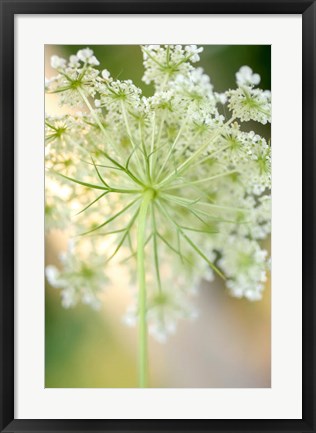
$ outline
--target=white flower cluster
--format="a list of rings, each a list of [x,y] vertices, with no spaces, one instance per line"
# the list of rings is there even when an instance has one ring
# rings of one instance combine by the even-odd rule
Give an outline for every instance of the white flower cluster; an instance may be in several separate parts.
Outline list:
[[[104,286],[106,280],[104,264],[105,259],[97,253],[93,251],[88,254],[82,254],[82,249],[76,248],[72,242],[69,242],[68,250],[60,255],[60,259],[62,270],[53,265],[46,266],[46,276],[49,283],[53,287],[61,289],[62,303],[63,307],[68,308],[74,307],[79,302],[89,305],[95,309],[99,309],[101,305],[100,301],[97,296]]]
[[[251,67],[243,66],[236,75],[236,80],[239,88],[226,92],[229,102],[229,109],[232,110],[234,116],[238,118],[242,121],[254,120],[264,124],[271,121],[271,92],[267,90],[264,91],[254,86],[260,83],[260,76],[253,73]]]
[[[120,108],[122,102],[126,103],[129,107],[134,107],[138,105],[140,101],[141,90],[135,86],[131,80],[119,81],[114,81],[109,78],[103,83],[98,86],[98,90],[102,99],[96,100],[95,103],[97,107],[105,107],[109,110],[113,109]]]
[[[180,290],[170,290],[167,292],[152,294],[152,296],[148,300],[147,307],[148,311],[147,313],[148,331],[155,339],[161,343],[165,343],[170,335],[176,334],[178,321],[181,319],[185,319],[194,320],[198,317],[198,313],[190,301],[191,299]],[[124,318],[124,322],[129,326],[134,326],[137,322],[137,305],[135,304],[130,306]]]
[[[199,48],[195,45],[188,45],[184,47],[180,45],[168,45],[164,46],[156,45],[147,45],[142,47],[144,58],[144,62],[145,72],[142,80],[147,84],[153,82],[157,88],[167,86],[165,85],[179,75],[188,76],[189,72],[193,70],[191,63],[198,62],[200,58],[199,55],[203,50],[203,48]]]
[[[87,48],[78,51],[76,55],[71,55],[68,61],[65,59],[54,55],[51,59],[51,67],[57,70],[58,75],[46,81],[46,90],[49,92],[56,92],[60,93],[61,99],[61,104],[66,103],[74,106],[81,104],[82,100],[78,91],[83,90],[91,95],[95,95],[95,85],[100,71],[94,68],[100,64],[94,55],[92,50]]]
[[[142,46],[145,70],[143,81],[154,84],[155,91],[151,97],[144,97],[141,90],[130,80],[114,80],[107,69],[98,69],[99,63],[90,48],[80,50],[67,61],[54,56],[51,63],[59,75],[47,82],[47,91],[59,95],[62,104],[71,106],[70,114],[60,117],[46,116],[47,228],[63,228],[91,243],[96,252],[87,258],[78,254],[73,259],[71,249],[62,261],[62,270],[49,267],[47,275],[51,285],[61,287],[64,306],[71,306],[81,300],[96,307],[95,294],[104,284],[107,264],[116,256],[123,264],[136,282],[139,256],[139,226],[144,226],[144,265],[147,287],[146,312],[149,331],[161,341],[175,330],[178,319],[197,315],[191,304],[192,289],[198,289],[200,278],[211,279],[216,275],[224,278],[232,295],[256,301],[261,298],[269,266],[268,255],[259,242],[269,235],[271,228],[271,141],[242,125],[250,120],[264,124],[271,121],[271,96],[269,91],[259,89],[260,77],[247,66],[242,66],[236,75],[237,88],[220,94],[215,92],[210,79],[201,68],[193,67],[203,49],[193,45]],[[139,298],[126,317],[129,323],[139,314]],[[98,254],[98,239],[106,240],[108,247],[105,254]],[[144,217],[144,202],[149,207]],[[83,111],[74,113],[74,108]]]
[[[267,280],[266,274],[267,260],[266,262],[267,253],[265,250],[261,250],[259,244],[248,239],[232,236],[226,241],[227,243],[223,249],[224,255],[219,261],[219,265],[223,270],[228,278],[227,286],[236,297],[245,297],[251,300],[257,300],[261,299],[265,281]]]

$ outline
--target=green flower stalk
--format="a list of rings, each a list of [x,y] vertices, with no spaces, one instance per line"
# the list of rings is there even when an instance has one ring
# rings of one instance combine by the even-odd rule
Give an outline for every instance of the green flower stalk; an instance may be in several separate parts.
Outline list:
[[[98,307],[98,294],[107,281],[107,265],[112,260],[118,260],[137,282],[136,300],[126,313],[125,322],[129,324],[139,323],[139,387],[148,387],[148,365],[147,340],[148,332],[162,342],[176,330],[177,321],[182,318],[194,319],[196,315],[191,299],[203,278],[211,281],[215,275],[224,280],[230,293],[253,301],[261,299],[269,263],[266,251],[259,244],[270,232],[271,151],[270,142],[253,131],[242,130],[243,123],[251,120],[265,124],[271,120],[271,93],[257,88],[261,78],[247,66],[242,66],[236,75],[237,87],[221,94],[214,92],[210,79],[201,68],[193,67],[203,49],[193,45],[142,46],[145,72],[143,79],[146,84],[154,83],[154,96],[147,97],[129,80],[114,80],[108,70],[101,70],[91,48],[80,50],[68,60],[53,55],[51,63],[58,73],[46,83],[46,92],[59,94],[61,104],[70,106],[69,114],[60,117],[46,116],[46,166],[47,170],[46,223],[48,230],[55,227],[66,229],[71,236],[71,245],[61,259],[61,270],[49,265],[45,271],[50,284],[61,289],[63,304],[66,308],[82,302]]]

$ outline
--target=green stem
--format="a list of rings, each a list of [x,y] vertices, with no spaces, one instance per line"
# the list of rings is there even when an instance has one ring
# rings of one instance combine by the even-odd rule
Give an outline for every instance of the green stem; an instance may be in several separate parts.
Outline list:
[[[158,285],[159,293],[163,292],[162,291],[162,290],[159,265],[158,248],[157,239],[157,229],[155,213],[154,204],[152,201],[151,206],[152,225],[153,241],[154,260],[156,276]]]
[[[170,145],[169,151],[165,160],[161,167],[157,176],[157,179],[159,179],[161,174],[162,174],[164,169],[166,165],[170,160],[170,158],[177,143],[186,125],[187,125],[188,115],[187,115],[181,126],[175,139],[171,146]]]
[[[167,182],[172,180],[180,174],[186,169],[190,168],[191,165],[192,167],[191,161],[198,157],[209,145],[219,137],[222,131],[226,127],[235,120],[235,117],[231,117],[221,128],[222,129],[217,130],[213,136],[211,136],[210,140],[205,143],[202,145],[187,159],[161,182],[160,181],[159,186],[165,185]]]
[[[141,166],[141,163],[137,152],[138,148],[138,147],[134,142],[134,141],[129,124],[128,120],[127,115],[126,109],[123,101],[121,101],[121,107],[125,125],[128,136],[129,139],[131,143],[137,159],[139,166]]]
[[[153,198],[154,194],[153,190],[149,189],[144,192],[143,198],[138,217],[137,249],[137,266],[139,290],[139,304],[138,308],[139,316],[139,388],[147,388],[148,372],[148,359],[147,338],[146,297],[146,285],[145,262],[145,256],[144,251],[145,247],[146,225],[147,215],[150,203]]]
[[[107,139],[108,137],[108,135],[98,116],[95,111],[92,107],[87,97],[82,89],[78,88],[78,91],[88,108],[91,113],[92,116],[96,122],[102,132],[105,136]]]
[[[178,189],[180,187],[182,188],[187,186],[191,186],[202,183],[207,182],[209,182],[216,179],[233,174],[238,173],[238,171],[236,170],[230,170],[232,171],[227,171],[223,173],[218,174],[207,178],[200,179],[187,182],[184,182],[177,184],[165,187],[164,190],[166,191],[174,189]]]

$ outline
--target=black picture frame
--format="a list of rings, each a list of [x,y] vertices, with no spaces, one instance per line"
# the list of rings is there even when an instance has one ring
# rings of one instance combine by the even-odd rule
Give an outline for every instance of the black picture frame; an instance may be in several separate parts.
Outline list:
[[[315,135],[316,113],[315,106],[316,82],[316,1],[298,0],[245,0],[241,1],[237,0],[168,0],[135,0],[71,0],[65,1],[55,0],[23,1],[0,0],[1,64],[0,75],[0,100],[1,104],[0,129],[1,138],[0,149],[0,285],[1,294],[0,315],[1,330],[0,355],[1,368],[0,375],[0,432],[7,432],[115,432],[159,432],[184,431],[225,432],[283,432],[287,433],[302,432],[316,432],[315,421],[315,383],[316,379],[315,364],[315,274],[314,265],[315,255],[314,216],[315,198],[314,194],[315,182]],[[302,14],[303,26],[303,203],[303,351],[302,403],[303,415],[301,420],[228,420],[222,419],[198,420],[84,420],[14,419],[14,401],[15,397],[14,382],[14,18],[16,14],[123,14]]]

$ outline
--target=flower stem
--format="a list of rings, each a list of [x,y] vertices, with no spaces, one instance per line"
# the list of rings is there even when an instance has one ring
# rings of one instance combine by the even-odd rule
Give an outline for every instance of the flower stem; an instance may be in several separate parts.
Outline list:
[[[137,270],[138,274],[139,296],[138,306],[139,318],[139,388],[146,388],[148,379],[148,357],[147,340],[146,295],[145,259],[144,248],[145,250],[146,224],[147,214],[150,203],[153,198],[154,194],[153,190],[149,189],[144,192],[143,198],[138,217],[137,249]]]

